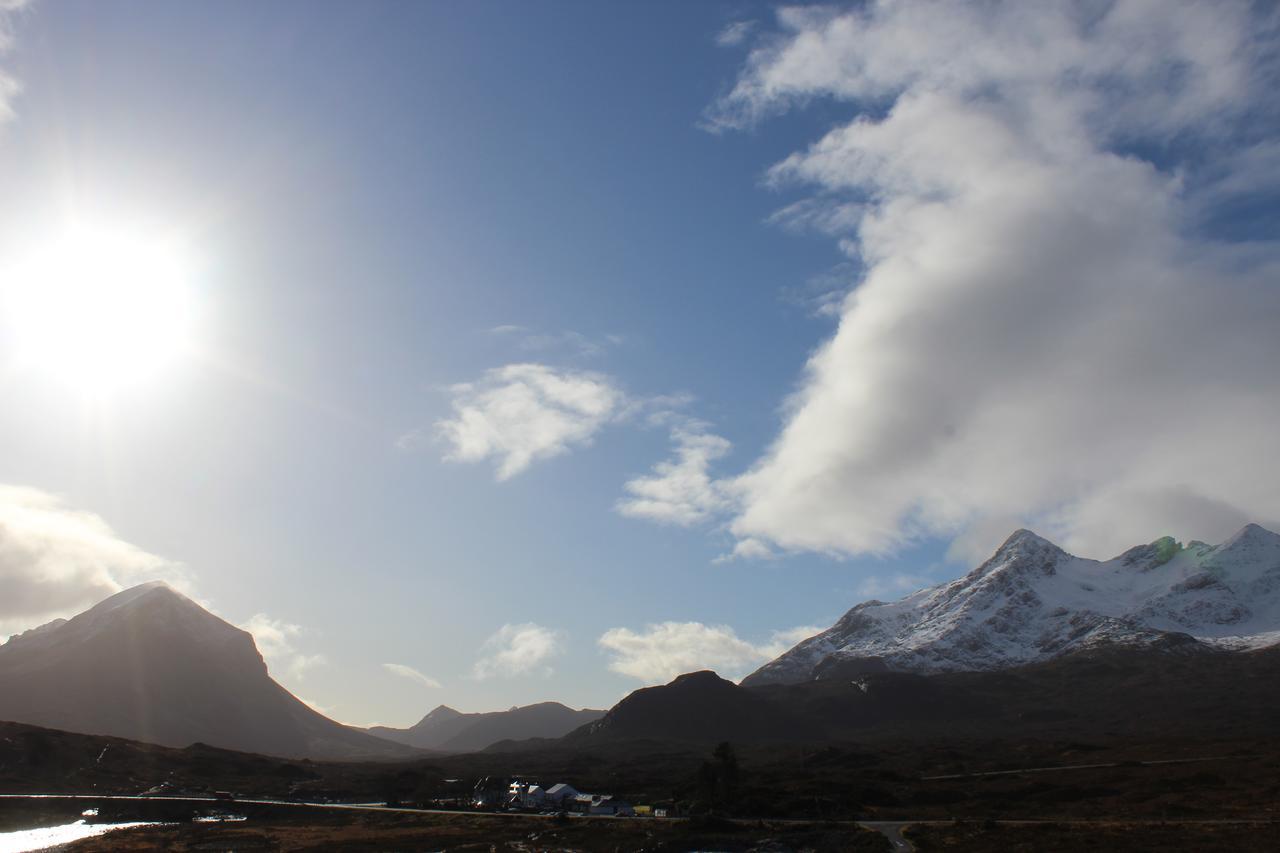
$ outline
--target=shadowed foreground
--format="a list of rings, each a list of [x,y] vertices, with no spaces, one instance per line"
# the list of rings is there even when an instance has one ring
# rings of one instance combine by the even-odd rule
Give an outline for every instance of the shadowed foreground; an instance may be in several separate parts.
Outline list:
[[[855,825],[754,823],[740,824],[717,820],[694,821],[549,819],[492,815],[411,815],[390,813],[326,814],[311,812],[293,819],[282,815],[243,824],[187,824],[123,831],[69,845],[65,850],[77,853],[156,850],[188,851],[218,849],[279,851],[366,850],[566,850],[599,851],[632,850],[671,851],[707,850],[744,851],[752,849],[842,851],[877,853],[890,849],[883,836]]]
[[[1120,853],[1158,850],[1165,851],[1196,851],[1200,853],[1227,853],[1231,851],[1272,851],[1280,849],[1280,824],[1216,823],[1180,823],[1120,822],[1095,824],[1053,823],[1030,824],[958,821],[953,823],[917,825],[908,828],[903,835],[922,853],[941,851],[984,853],[995,850],[1011,853],[1063,853],[1088,850]]]

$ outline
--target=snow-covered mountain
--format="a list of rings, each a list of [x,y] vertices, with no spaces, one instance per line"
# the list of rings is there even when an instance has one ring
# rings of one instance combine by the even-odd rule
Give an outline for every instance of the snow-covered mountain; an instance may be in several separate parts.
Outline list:
[[[867,601],[854,607],[831,628],[804,641],[746,678],[743,685],[798,682],[861,671],[892,670],[921,673],[996,669],[1046,660],[1101,644],[1128,644],[1178,647],[1198,642],[1231,650],[1280,644],[1280,536],[1252,523],[1218,546],[1192,541],[1185,546],[1166,537],[1103,562],[1076,557],[1026,529],[1015,532],[986,562],[956,581],[918,591],[896,602]]]
[[[71,619],[60,619],[15,636],[0,647],[0,719],[90,734],[112,735],[182,748],[196,742],[232,749],[293,757],[330,758],[388,758],[412,754],[412,750],[343,725],[315,712],[272,679],[251,635],[214,615],[161,582],[151,582],[120,592]]]

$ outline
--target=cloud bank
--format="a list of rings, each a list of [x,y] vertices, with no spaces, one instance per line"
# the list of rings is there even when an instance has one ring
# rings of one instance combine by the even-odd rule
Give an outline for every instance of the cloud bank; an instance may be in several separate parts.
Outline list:
[[[563,638],[560,632],[533,623],[505,624],[483,644],[481,651],[482,657],[473,665],[472,676],[479,680],[497,677],[510,677],[526,675],[536,675],[549,676],[553,671],[548,661],[563,652]]]
[[[56,617],[70,616],[131,585],[151,580],[164,580],[179,588],[188,588],[187,573],[180,564],[149,553],[120,538],[102,518],[93,513],[69,507],[58,497],[30,487],[0,485],[0,634],[30,627]]]
[[[757,645],[741,639],[730,626],[709,625],[699,622],[669,622],[648,625],[639,632],[626,628],[612,628],[598,639],[598,645],[612,656],[609,667],[612,671],[635,678],[647,684],[663,684],[683,673],[711,669],[726,677],[740,678],[759,665],[780,655],[800,641],[819,632],[822,628],[806,626],[775,632],[769,642]]]
[[[1126,0],[1113,3],[940,3],[875,1],[850,11],[791,9],[779,11],[780,32],[760,35],[735,88],[707,114],[716,129],[742,128],[820,99],[850,104],[856,117],[769,169],[769,185],[808,192],[776,219],[830,234],[862,272],[838,308],[838,328],[811,356],[773,446],[746,473],[726,485],[737,503],[730,529],[751,547],[850,555],[888,552],[927,536],[954,537],[953,557],[985,555],[1016,524],[1031,524],[1085,555],[1102,556],[1166,533],[1216,542],[1246,521],[1280,523],[1280,371],[1280,257],[1273,226],[1237,239],[1248,204],[1277,203],[1277,14],[1257,4]]]

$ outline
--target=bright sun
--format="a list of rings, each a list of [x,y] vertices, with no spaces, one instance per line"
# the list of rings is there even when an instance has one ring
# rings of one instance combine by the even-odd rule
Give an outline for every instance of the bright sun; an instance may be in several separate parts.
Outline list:
[[[11,276],[5,291],[8,319],[16,340],[18,363],[66,381],[85,393],[100,394],[146,379],[169,366],[187,351],[191,343],[193,312],[189,264],[181,247],[156,236],[112,228],[74,228],[41,248]]]

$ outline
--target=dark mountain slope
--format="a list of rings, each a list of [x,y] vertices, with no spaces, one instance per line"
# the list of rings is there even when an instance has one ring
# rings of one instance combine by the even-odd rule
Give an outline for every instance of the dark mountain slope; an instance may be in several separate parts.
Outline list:
[[[0,718],[89,734],[112,735],[176,747],[201,742],[230,749],[282,756],[325,758],[393,757],[410,753],[403,747],[336,723],[311,709],[271,679],[250,634],[217,617],[158,581],[123,591],[70,620],[57,622],[12,638],[0,648]]]
[[[785,705],[720,677],[710,670],[681,675],[667,685],[640,689],[627,696],[600,719],[581,728],[562,739],[562,743],[583,746],[617,741],[649,739],[694,742],[714,742],[718,741],[759,742],[795,740],[802,731],[820,740],[824,733],[809,731],[805,720]]]
[[[1280,648],[1230,652],[1186,638],[1159,646],[1106,646],[1027,666],[995,671],[930,674],[861,671],[802,683],[741,687],[707,672],[684,675],[665,686],[641,689],[629,695],[598,721],[557,740],[499,744],[492,748],[519,751],[624,748],[641,739],[654,744],[711,743],[727,740],[739,744],[863,742],[888,740],[1134,737],[1280,737]]]

